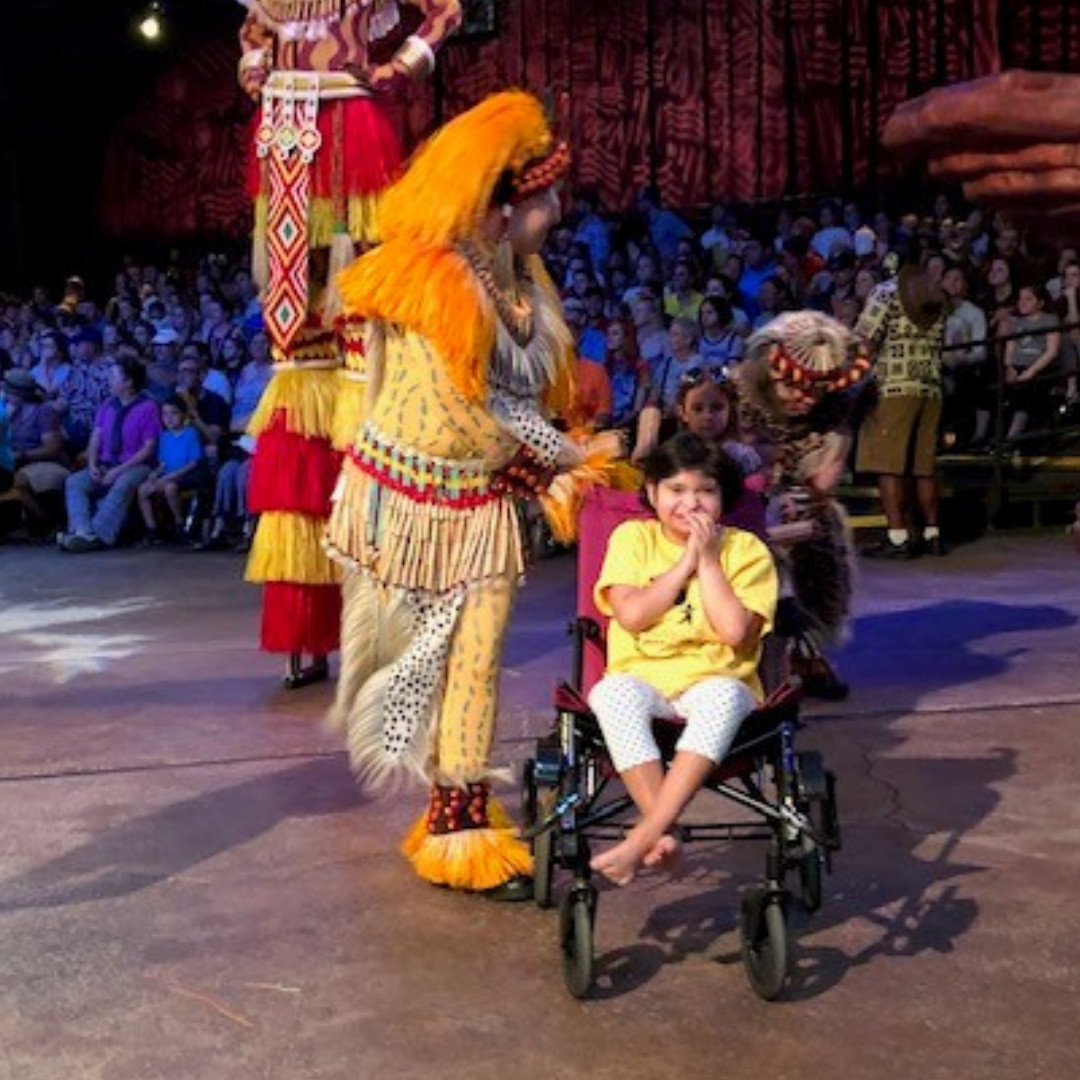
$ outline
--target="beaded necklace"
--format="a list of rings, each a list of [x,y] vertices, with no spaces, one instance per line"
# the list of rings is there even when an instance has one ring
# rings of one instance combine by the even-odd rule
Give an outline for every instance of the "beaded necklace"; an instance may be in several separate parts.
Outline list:
[[[524,349],[533,338],[535,327],[532,305],[526,297],[520,294],[514,299],[498,285],[490,266],[478,249],[470,241],[461,241],[458,248],[469,264],[494,306],[499,319],[515,343]],[[520,275],[522,285],[531,284],[531,275],[521,270]]]

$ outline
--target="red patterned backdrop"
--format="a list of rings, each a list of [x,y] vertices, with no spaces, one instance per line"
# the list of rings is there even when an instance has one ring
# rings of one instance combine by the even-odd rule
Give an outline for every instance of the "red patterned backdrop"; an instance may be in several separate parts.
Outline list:
[[[926,88],[1013,66],[1076,70],[1080,65],[1080,15],[1073,0],[1031,3],[990,0],[501,0],[497,34],[488,40],[455,42],[440,54],[437,78],[410,103],[405,126],[411,139],[498,88],[510,85],[568,90],[577,182],[596,185],[608,206],[625,206],[641,183],[656,182],[668,204],[686,207],[718,200],[739,202],[867,188],[890,169],[879,153],[879,130],[896,103]],[[155,89],[117,128],[108,155],[102,222],[113,235],[183,236],[245,233],[248,220],[241,180],[246,104],[233,89],[236,50],[227,39],[180,58]]]

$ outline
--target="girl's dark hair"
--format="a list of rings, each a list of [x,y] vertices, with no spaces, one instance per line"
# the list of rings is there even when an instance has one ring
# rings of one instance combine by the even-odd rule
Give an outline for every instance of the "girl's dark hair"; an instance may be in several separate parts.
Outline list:
[[[682,471],[698,471],[716,481],[720,488],[722,505],[725,510],[730,509],[742,494],[744,489],[744,480],[742,471],[735,461],[719,447],[691,434],[682,432],[663,443],[644,458],[641,464],[647,484],[658,484]]]
[[[1050,296],[1044,285],[1034,282],[1024,282],[1017,287],[1016,292],[1018,296],[1020,291],[1029,291],[1041,304],[1045,309],[1050,303]]]
[[[169,407],[174,408],[182,413],[186,413],[187,407],[183,399],[176,394],[171,394],[162,401],[162,408]]]
[[[699,328],[702,324],[701,317],[701,309],[707,304],[712,307],[719,319],[722,326],[726,327],[731,323],[734,316],[732,305],[727,298],[714,295],[705,295],[700,303],[698,311],[698,318]]]

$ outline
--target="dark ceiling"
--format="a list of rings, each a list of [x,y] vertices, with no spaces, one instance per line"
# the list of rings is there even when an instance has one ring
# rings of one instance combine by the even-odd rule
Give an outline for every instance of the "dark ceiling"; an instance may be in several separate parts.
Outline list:
[[[3,0],[4,33],[0,38],[0,121],[8,135],[0,144],[0,285],[24,285],[32,278],[51,278],[69,271],[54,269],[55,262],[81,263],[94,246],[95,203],[107,133],[180,48],[209,36],[234,34],[244,14],[236,0],[162,0],[168,35],[156,46],[148,46],[135,32],[136,19],[149,7],[149,0]]]

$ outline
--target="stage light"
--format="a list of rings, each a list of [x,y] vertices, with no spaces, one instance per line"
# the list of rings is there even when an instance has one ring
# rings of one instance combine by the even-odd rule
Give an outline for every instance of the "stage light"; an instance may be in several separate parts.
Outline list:
[[[157,43],[161,38],[164,31],[164,14],[162,5],[154,0],[138,20],[137,27],[139,34],[149,43]]]

